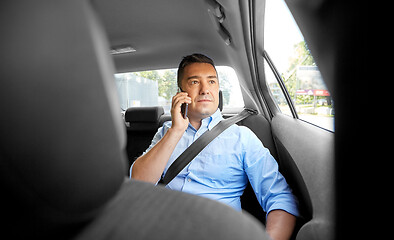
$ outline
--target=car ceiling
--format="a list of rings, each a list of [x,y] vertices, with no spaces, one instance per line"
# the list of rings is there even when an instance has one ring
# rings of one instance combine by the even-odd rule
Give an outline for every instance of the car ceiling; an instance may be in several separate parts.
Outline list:
[[[118,72],[135,71],[177,67],[182,57],[195,52],[203,53],[209,56],[214,60],[216,65],[229,65],[235,67],[232,59],[237,58],[237,62],[248,62],[245,53],[244,36],[241,20],[239,1],[221,0],[220,4],[225,16],[222,26],[231,34],[231,45],[227,45],[219,33],[219,22],[212,14],[219,9],[214,7],[216,2],[212,0],[195,0],[191,1],[179,0],[110,0],[91,0],[105,28],[112,48],[124,45],[128,45],[137,50],[133,53],[114,55],[114,61]]]

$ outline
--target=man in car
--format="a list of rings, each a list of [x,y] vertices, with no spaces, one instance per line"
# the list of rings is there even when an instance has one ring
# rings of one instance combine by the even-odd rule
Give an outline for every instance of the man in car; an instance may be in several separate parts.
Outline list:
[[[238,126],[234,124],[217,137],[201,151],[191,163],[182,170],[166,187],[169,188],[217,200],[229,205],[237,210],[241,210],[240,198],[248,182],[250,182],[262,207],[267,214],[266,230],[273,239],[288,239],[294,229],[296,218],[299,214],[297,207],[297,202],[283,176],[279,173],[277,164],[275,160],[254,133],[246,127]],[[211,129],[223,118],[218,108],[219,100],[219,81],[213,61],[209,58],[201,54],[193,54],[183,58],[178,69],[178,86],[182,90],[173,97],[171,111],[172,121],[165,122],[155,135],[150,146],[143,155],[136,160],[130,170],[131,178],[148,182],[157,183],[177,157],[200,136],[206,131]],[[181,115],[181,106],[184,102],[188,104],[187,119]]]

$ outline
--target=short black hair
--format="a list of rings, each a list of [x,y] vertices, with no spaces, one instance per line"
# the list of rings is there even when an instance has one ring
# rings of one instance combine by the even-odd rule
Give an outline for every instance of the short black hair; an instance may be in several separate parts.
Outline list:
[[[181,86],[181,81],[183,76],[184,70],[185,67],[193,63],[206,63],[211,64],[214,68],[217,73],[213,60],[205,55],[199,53],[196,53],[186,56],[185,55],[179,65],[177,75],[177,83],[179,88],[182,89]]]

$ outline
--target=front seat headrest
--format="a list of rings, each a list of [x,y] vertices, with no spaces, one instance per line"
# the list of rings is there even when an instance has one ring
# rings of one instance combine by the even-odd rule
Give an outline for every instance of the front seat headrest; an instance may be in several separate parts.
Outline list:
[[[0,184],[3,193],[1,208],[8,213],[9,217],[18,216],[17,222],[9,221],[8,225],[31,227],[26,231],[47,232],[68,222],[88,221],[118,190],[124,180],[125,165],[126,161],[124,151],[126,140],[125,131],[119,111],[119,105],[114,84],[114,67],[110,59],[106,37],[87,1],[74,0],[62,1],[39,0],[18,2],[8,1],[0,7],[0,32],[5,36],[0,45],[0,77],[2,81],[0,92],[0,106],[2,118],[0,126],[1,151],[0,156]]]

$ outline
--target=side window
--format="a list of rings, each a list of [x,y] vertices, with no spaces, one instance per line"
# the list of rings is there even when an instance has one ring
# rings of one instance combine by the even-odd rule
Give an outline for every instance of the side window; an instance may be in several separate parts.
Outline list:
[[[276,80],[283,82],[287,92],[282,92],[282,94],[287,95],[289,100],[287,104],[291,104],[297,113],[299,119],[303,120],[323,128],[334,131],[334,103],[317,66],[299,29],[292,15],[283,0],[266,0],[264,35],[264,47],[277,71]],[[271,69],[267,66],[265,67],[267,84],[273,96],[277,95],[278,89],[272,79],[269,77]],[[274,99],[282,113],[292,115],[289,107],[285,108],[282,102]]]
[[[274,101],[282,113],[287,114],[285,115],[293,116],[288,103],[280,86],[280,84],[274,74],[274,73],[271,68],[267,62],[267,60],[264,60],[265,77],[266,83],[267,84],[269,89],[270,89],[271,95]]]

